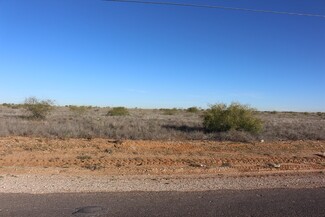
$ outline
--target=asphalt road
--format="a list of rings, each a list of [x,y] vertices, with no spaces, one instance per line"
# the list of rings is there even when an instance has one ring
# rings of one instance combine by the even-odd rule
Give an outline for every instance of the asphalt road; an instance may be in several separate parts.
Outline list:
[[[278,216],[293,217],[325,217],[325,188],[320,188],[316,189],[285,189],[251,190],[240,191],[228,190],[201,192],[128,192],[120,193],[116,192],[110,193],[88,193],[42,194],[38,195],[26,194],[0,194],[0,217],[11,216],[23,217],[28,216],[36,217],[47,216],[54,217],[75,216],[79,217],[102,216],[121,216],[126,217],[143,216],[164,216],[169,217],[180,216],[184,216],[188,217],[193,216],[227,216],[254,217],[261,216],[265,217],[270,216],[274,217]]]

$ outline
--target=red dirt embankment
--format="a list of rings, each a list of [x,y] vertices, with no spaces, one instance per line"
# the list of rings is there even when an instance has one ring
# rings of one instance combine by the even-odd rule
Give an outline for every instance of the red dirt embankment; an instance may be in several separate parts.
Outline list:
[[[1,137],[0,142],[0,173],[20,174],[25,173],[48,174],[72,174],[79,175],[83,174],[106,175],[166,175],[173,174],[177,175],[194,174],[227,174],[232,175],[255,174],[290,173],[318,171],[324,173],[325,169],[325,157],[323,153],[325,149],[325,141],[293,141],[254,143],[244,143],[201,141],[150,141],[134,140],[82,139],[60,139],[17,137]]]

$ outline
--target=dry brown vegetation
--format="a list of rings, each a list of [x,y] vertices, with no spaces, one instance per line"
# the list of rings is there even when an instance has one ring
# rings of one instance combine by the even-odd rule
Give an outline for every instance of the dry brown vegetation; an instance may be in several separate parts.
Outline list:
[[[236,131],[213,133],[209,133],[205,132],[202,124],[202,119],[203,111],[189,112],[185,110],[175,109],[168,110],[136,109],[129,109],[129,115],[125,116],[108,116],[107,114],[110,108],[88,107],[56,107],[48,114],[44,120],[37,120],[25,118],[25,109],[19,105],[14,105],[6,104],[0,106],[0,136],[30,136],[54,138],[84,138],[88,139],[97,138],[128,139],[161,140],[217,140],[244,141],[249,142],[263,139],[267,141],[290,140],[325,140],[325,113],[268,112],[258,112],[258,115],[264,123],[262,131],[258,134],[251,134],[246,132]]]

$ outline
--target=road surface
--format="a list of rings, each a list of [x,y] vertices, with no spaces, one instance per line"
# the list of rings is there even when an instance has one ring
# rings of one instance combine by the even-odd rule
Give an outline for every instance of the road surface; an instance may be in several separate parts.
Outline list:
[[[68,216],[72,217],[109,216],[114,216],[132,217],[139,216],[143,217],[148,216],[164,216],[168,217],[181,216],[191,217],[192,216],[220,216],[273,217],[281,216],[290,217],[304,217],[308,216],[325,217],[325,188],[318,188],[314,189],[276,189],[254,190],[226,190],[199,192],[122,192],[100,193],[71,193],[49,194],[8,194],[4,193],[0,194],[0,217],[13,216],[21,217],[30,216],[63,217]]]

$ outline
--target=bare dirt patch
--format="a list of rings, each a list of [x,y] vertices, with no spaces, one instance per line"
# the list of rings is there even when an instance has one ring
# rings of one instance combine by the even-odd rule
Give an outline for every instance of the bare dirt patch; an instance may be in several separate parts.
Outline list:
[[[193,174],[221,174],[238,175],[247,174],[290,173],[318,171],[325,173],[325,158],[322,154],[325,150],[325,141],[292,141],[265,143],[241,143],[206,141],[157,141],[135,140],[85,139],[61,139],[18,137],[1,137],[0,142],[0,174],[18,174],[25,173],[48,174],[70,174],[79,175],[83,174],[106,175],[167,175],[174,174],[178,175]]]

